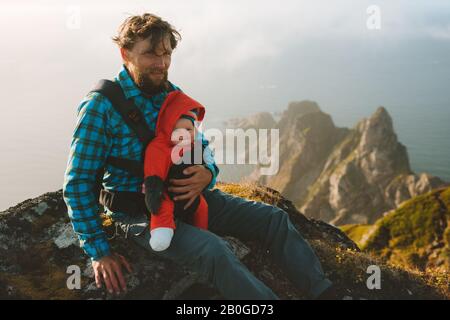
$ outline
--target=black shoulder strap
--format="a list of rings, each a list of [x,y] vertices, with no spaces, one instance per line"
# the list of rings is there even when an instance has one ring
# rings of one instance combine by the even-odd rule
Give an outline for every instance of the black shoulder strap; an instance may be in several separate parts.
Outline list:
[[[154,131],[151,130],[146,123],[143,115],[137,106],[130,100],[127,100],[119,83],[109,80],[101,79],[91,92],[98,92],[107,98],[111,103],[114,108],[121,116],[125,122],[133,132],[135,132],[144,147],[144,152],[147,145],[155,136]],[[109,156],[106,161],[109,164],[124,170],[137,177],[143,177],[143,163],[139,161]],[[103,176],[103,170],[99,175]]]
[[[102,79],[92,91],[93,92],[97,92],[105,96],[112,104],[115,109],[122,117],[131,130],[135,132],[145,147],[154,137],[154,132],[149,129],[142,113],[132,101],[127,99],[126,98],[119,83],[106,79]]]

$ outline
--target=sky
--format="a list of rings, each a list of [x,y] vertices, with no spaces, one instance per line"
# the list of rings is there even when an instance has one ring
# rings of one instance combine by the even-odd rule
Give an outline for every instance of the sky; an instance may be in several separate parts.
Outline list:
[[[1,189],[13,190],[9,198],[0,202],[0,210],[8,203],[12,204],[26,196],[35,196],[45,191],[60,189],[78,104],[98,79],[115,77],[121,66],[119,51],[111,40],[121,22],[129,15],[150,12],[161,16],[180,31],[183,38],[173,55],[169,79],[207,107],[206,124],[209,128],[226,118],[250,114],[259,111],[278,112],[284,110],[290,101],[307,99],[317,101],[322,109],[332,115],[338,126],[351,126],[361,117],[370,115],[381,104],[394,113],[401,109],[446,110],[450,107],[450,94],[448,88],[450,77],[450,0],[421,1],[415,0],[394,1],[341,0],[291,1],[199,1],[75,1],[3,0],[0,4],[0,34],[2,52],[0,56],[0,93],[2,115],[0,119],[0,145],[3,153],[0,162]]]

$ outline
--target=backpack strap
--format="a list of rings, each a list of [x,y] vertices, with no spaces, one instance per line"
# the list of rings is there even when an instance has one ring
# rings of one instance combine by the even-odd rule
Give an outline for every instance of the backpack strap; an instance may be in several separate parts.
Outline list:
[[[93,92],[97,92],[108,98],[117,112],[120,114],[131,130],[135,132],[143,145],[147,145],[154,137],[154,132],[149,129],[142,113],[131,100],[127,100],[119,83],[106,79],[102,79],[92,91]]]
[[[120,114],[122,118],[132,131],[136,134],[143,145],[145,151],[145,146],[153,139],[155,135],[154,131],[149,128],[141,111],[131,100],[127,100],[119,83],[109,80],[101,79],[91,92],[97,92],[103,95],[109,100],[116,111]],[[137,177],[143,177],[143,163],[139,161],[109,156],[105,162],[109,164],[124,170]]]

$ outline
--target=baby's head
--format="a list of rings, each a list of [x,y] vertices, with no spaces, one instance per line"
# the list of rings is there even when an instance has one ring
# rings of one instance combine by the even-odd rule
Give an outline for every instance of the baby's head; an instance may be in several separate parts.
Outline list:
[[[187,114],[183,114],[177,121],[175,125],[174,129],[172,133],[171,140],[173,144],[182,145],[188,145],[194,142],[195,137],[196,133],[195,122],[197,119],[197,115],[195,111],[191,110]]]

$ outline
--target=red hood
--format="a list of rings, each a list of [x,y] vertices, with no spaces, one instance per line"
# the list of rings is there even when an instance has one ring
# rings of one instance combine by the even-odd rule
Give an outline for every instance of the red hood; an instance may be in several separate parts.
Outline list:
[[[205,112],[205,108],[201,104],[195,100],[191,98],[182,92],[177,90],[169,93],[163,103],[160,109],[156,125],[156,136],[160,135],[164,135],[170,139],[172,133],[176,123],[179,118],[184,114],[193,109],[197,109],[198,114],[197,121],[202,121],[204,117]]]

